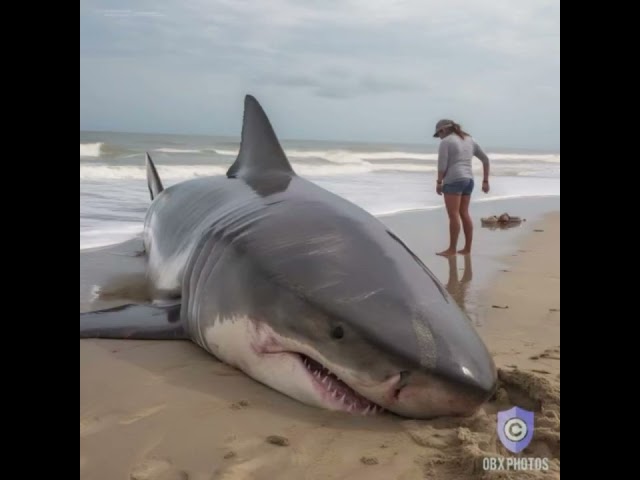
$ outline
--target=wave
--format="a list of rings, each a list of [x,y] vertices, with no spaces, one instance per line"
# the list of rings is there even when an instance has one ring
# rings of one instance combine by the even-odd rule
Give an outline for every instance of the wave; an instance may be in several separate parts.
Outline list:
[[[144,150],[127,148],[119,145],[103,142],[95,142],[91,143],[80,143],[80,158],[99,158],[103,159],[114,158],[128,158],[144,154]]]
[[[496,154],[494,153],[487,153],[487,154],[491,161],[497,160],[500,161],[527,161],[532,162],[555,163],[560,163],[560,154],[529,154],[507,153]]]
[[[436,164],[391,162],[381,163],[371,163],[367,162],[338,164],[333,163],[311,164],[292,161],[292,165],[295,171],[302,176],[315,177],[354,175],[397,172],[398,173],[434,173],[437,169]],[[80,163],[80,179],[91,180],[124,179],[146,179],[146,171],[143,165],[91,165]],[[560,177],[560,165],[515,163],[513,164],[493,164],[491,170],[491,175],[515,177],[535,177],[556,178]],[[155,164],[162,179],[178,180],[201,176],[225,175],[231,163],[223,165],[177,165]],[[473,166],[473,170],[478,176],[482,171],[482,165],[477,161]]]
[[[437,154],[426,154],[397,151],[391,152],[372,152],[360,151],[338,150],[319,150],[315,151],[303,150],[294,150],[285,151],[288,157],[301,159],[308,158],[317,158],[324,159],[330,162],[343,164],[348,163],[361,163],[367,160],[386,160],[393,159],[416,160],[437,160]]]
[[[293,167],[300,176],[324,176],[353,175],[367,173],[396,171],[401,172],[436,172],[436,167],[431,165],[399,164],[401,163],[346,165],[341,166],[333,165],[320,165],[298,164],[293,163]],[[144,167],[139,166],[84,165],[80,164],[80,180],[132,179],[146,179],[146,171]],[[225,175],[230,166],[202,165],[187,165],[183,166],[167,165],[155,165],[162,179],[176,180],[202,176]]]
[[[211,150],[211,151],[219,155],[224,156],[237,156],[239,151],[239,150],[216,149],[214,149],[216,148],[212,149]]]
[[[80,232],[80,250],[90,249],[119,243],[130,239],[142,233],[143,229],[143,223],[128,223],[122,222],[118,224],[107,225],[99,229],[85,230]]]
[[[323,160],[330,163],[342,165],[349,164],[363,164],[390,161],[390,160],[410,162],[419,164],[425,162],[435,164],[438,157],[437,153],[431,153],[409,152],[400,150],[386,151],[351,150],[345,149],[309,150],[297,148],[285,149],[286,156],[293,162],[303,162],[307,160]],[[128,148],[120,145],[100,143],[80,143],[81,158],[114,157],[125,158],[143,154],[146,148]],[[560,164],[560,154],[530,153],[487,153],[492,163],[533,163]],[[215,155],[225,157],[236,157],[239,149],[219,148],[215,146],[197,147],[186,144],[179,146],[151,148],[150,151],[167,154]]]
[[[80,165],[80,180],[87,180],[146,179],[146,172],[145,168],[136,166],[83,165]],[[200,176],[212,176],[225,174],[229,167],[215,166],[207,166],[199,165],[190,167],[188,166],[178,166],[156,165],[158,171],[161,179],[174,180]]]
[[[95,158],[100,157],[103,142],[98,142],[96,143],[80,143],[80,157]]]
[[[191,149],[187,149],[165,148],[158,148],[158,149],[153,150],[157,152],[168,153],[203,153],[207,150]]]
[[[398,151],[384,151],[378,152],[342,150],[338,149],[334,150],[305,150],[293,149],[289,150],[285,149],[286,156],[292,159],[323,159],[333,163],[361,163],[368,160],[400,160],[437,161],[438,157],[438,153],[421,153]],[[521,161],[551,163],[560,163],[560,155],[556,154],[531,154],[509,153],[487,153],[491,161]],[[213,151],[219,155],[228,156],[237,156],[239,150],[231,150],[213,149]]]

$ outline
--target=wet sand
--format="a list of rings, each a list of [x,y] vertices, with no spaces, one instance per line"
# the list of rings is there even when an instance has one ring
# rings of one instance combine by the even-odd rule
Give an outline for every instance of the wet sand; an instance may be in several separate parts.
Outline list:
[[[491,350],[501,371],[498,394],[472,418],[413,421],[394,416],[358,417],[323,411],[300,404],[221,363],[192,343],[180,341],[80,340],[80,470],[82,479],[246,479],[394,479],[559,478],[559,300],[559,198],[490,201],[473,205],[476,227],[474,253],[469,257],[440,258],[434,254],[446,244],[446,221],[444,211],[413,212],[381,217],[413,249],[446,286],[470,316]],[[550,458],[549,472],[488,472],[483,469],[483,458],[495,456],[515,457],[504,449],[496,436],[496,412],[516,405],[536,411],[536,428],[532,443],[520,456]],[[136,256],[137,240],[120,246],[81,252],[81,311],[109,305],[90,301],[93,285],[105,283],[116,272],[138,272],[143,266],[142,259]],[[505,212],[526,218],[526,222],[507,230],[480,228],[480,217]]]

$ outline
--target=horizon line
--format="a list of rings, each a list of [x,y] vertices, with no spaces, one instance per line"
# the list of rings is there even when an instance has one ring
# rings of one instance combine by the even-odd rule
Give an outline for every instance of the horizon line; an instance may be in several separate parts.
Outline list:
[[[392,146],[392,145],[421,147],[424,146],[437,147],[438,142],[407,142],[387,140],[367,140],[355,139],[351,140],[335,139],[320,139],[279,137],[280,142],[306,142],[329,143],[363,144],[374,145],[383,145]],[[204,137],[217,138],[228,138],[240,142],[240,135],[218,134],[193,133],[177,132],[158,132],[132,131],[105,129],[84,129],[80,128],[80,133],[114,134],[137,135],[166,136]],[[487,149],[495,148],[500,149],[512,148],[537,151],[539,153],[546,152],[560,155],[560,147],[539,146],[537,147],[530,146],[502,145],[500,146],[487,144],[482,148]],[[427,140],[431,140],[428,135]]]

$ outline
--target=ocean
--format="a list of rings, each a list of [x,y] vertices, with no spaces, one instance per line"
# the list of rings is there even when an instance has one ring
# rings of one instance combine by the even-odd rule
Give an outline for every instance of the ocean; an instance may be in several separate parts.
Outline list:
[[[141,232],[145,213],[150,201],[144,164],[145,151],[152,156],[165,187],[196,176],[224,175],[238,153],[238,139],[225,137],[94,132],[80,131],[80,250],[126,241]],[[437,159],[437,144],[414,145],[281,140],[282,145],[296,173],[349,200],[375,215],[382,215],[412,210],[443,208],[443,198],[435,193],[435,179]],[[493,148],[482,145],[491,160],[491,192],[484,195],[477,181],[472,202],[488,201],[506,198],[560,196],[560,154],[556,152]],[[480,180],[482,173],[482,163],[476,159],[474,169]]]

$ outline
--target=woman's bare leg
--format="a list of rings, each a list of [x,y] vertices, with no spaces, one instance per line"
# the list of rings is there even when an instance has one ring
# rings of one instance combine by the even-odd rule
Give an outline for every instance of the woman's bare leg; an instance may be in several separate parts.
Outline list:
[[[458,251],[458,253],[463,254],[469,254],[471,251],[472,242],[473,238],[473,222],[469,212],[469,208],[471,197],[470,195],[463,195],[460,200],[459,213],[462,222],[462,226],[465,238],[465,244],[462,250]]]
[[[437,253],[439,255],[446,256],[455,255],[456,253],[457,244],[460,231],[460,207],[461,195],[451,194],[444,194],[445,204],[449,220],[450,242],[448,249]]]

